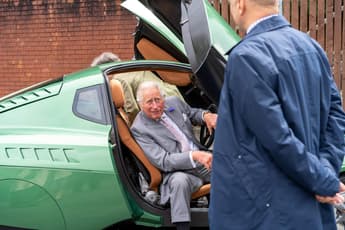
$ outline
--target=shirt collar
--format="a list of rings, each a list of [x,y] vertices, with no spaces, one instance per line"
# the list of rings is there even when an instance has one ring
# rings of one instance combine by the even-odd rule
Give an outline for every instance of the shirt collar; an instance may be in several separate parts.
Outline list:
[[[247,34],[257,25],[261,22],[276,16],[278,16],[278,14],[272,14],[274,15],[270,15],[259,19],[250,25],[247,30],[246,33]]]
[[[160,118],[154,121],[159,122],[162,120],[169,118],[166,114],[167,113],[163,112]]]

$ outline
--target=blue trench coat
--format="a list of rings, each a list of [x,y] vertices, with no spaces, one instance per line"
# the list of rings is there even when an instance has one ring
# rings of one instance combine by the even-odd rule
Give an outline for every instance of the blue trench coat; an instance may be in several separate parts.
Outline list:
[[[321,47],[306,34],[296,30],[281,16],[276,16],[259,23],[239,44],[230,51],[220,102],[214,148],[210,210],[209,216],[211,229],[276,230],[294,229],[309,230],[329,230],[336,229],[332,206],[318,203],[315,198],[315,194],[331,196],[339,191],[339,181],[337,176],[344,156],[344,114],[336,85],[333,79],[327,58]]]

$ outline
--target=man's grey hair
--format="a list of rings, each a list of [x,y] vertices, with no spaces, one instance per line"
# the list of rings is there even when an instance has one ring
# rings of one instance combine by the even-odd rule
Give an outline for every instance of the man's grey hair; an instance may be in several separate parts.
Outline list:
[[[117,55],[110,52],[103,52],[103,53],[95,58],[94,59],[91,64],[92,67],[98,65],[111,62],[120,61],[121,61],[121,60]]]
[[[165,93],[160,83],[159,82],[151,81],[145,81],[140,84],[137,89],[136,96],[137,102],[140,103],[143,101],[143,95],[144,91],[154,89],[158,89],[162,98],[166,97],[165,96]]]
[[[258,5],[269,7],[270,6],[278,6],[279,4],[279,0],[250,0],[253,2],[257,4]]]

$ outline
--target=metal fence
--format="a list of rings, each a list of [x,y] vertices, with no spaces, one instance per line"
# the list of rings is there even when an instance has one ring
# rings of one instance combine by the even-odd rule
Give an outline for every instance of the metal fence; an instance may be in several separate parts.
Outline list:
[[[280,0],[281,4],[280,8],[281,12],[292,25],[293,27],[309,34],[313,38],[318,41],[326,52],[331,65],[335,80],[341,93],[345,87],[345,14],[344,10],[345,0]],[[231,26],[236,29],[236,26],[233,21],[230,14],[230,6],[227,0],[209,0]]]

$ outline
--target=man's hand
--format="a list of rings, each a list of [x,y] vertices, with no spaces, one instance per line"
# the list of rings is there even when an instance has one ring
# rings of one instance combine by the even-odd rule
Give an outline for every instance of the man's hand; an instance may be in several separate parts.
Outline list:
[[[343,203],[345,200],[343,196],[339,194],[341,193],[340,192],[344,192],[345,190],[345,186],[341,181],[339,187],[339,193],[337,193],[333,196],[325,196],[315,195],[316,199],[321,203],[328,203],[333,205]]]
[[[193,150],[192,155],[193,160],[197,161],[204,165],[208,170],[211,170],[212,164],[212,154],[208,152],[202,151],[194,151]]]
[[[209,134],[212,134],[212,130],[216,128],[217,118],[217,114],[213,113],[208,112],[204,113],[204,114],[203,118],[205,122],[209,132],[211,133]]]

